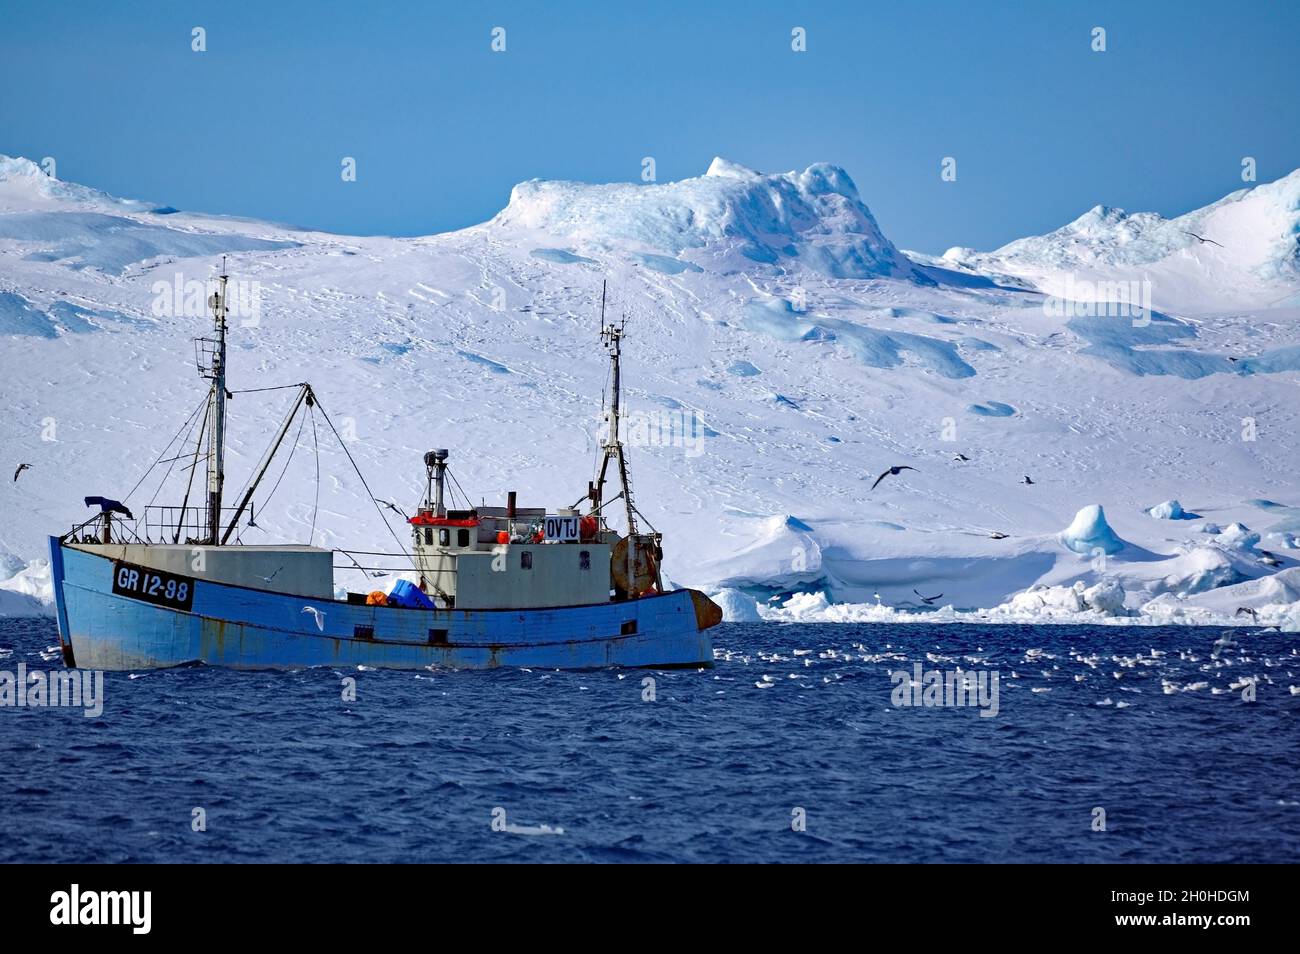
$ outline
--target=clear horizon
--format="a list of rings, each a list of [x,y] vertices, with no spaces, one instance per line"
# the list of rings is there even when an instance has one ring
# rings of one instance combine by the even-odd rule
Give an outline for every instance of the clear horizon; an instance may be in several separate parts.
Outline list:
[[[512,185],[529,178],[638,182],[650,156],[660,183],[702,175],[715,154],[767,173],[825,162],[846,168],[886,235],[901,247],[938,254],[954,244],[984,249],[1058,228],[1097,204],[1174,216],[1300,167],[1300,124],[1281,122],[1300,8],[1277,6],[1243,18],[1226,4],[1153,2],[1135,10],[1109,2],[1036,9],[1009,3],[986,11],[948,2],[882,6],[723,4],[708,9],[673,3],[636,15],[583,4],[559,4],[542,11],[507,3],[482,13],[395,2],[376,17],[369,8],[293,2],[266,9],[247,3],[176,8],[144,0],[114,6],[10,4],[0,48],[0,154],[56,159],[58,178],[195,212],[244,216],[345,234],[422,235],[475,225],[505,207]],[[341,180],[342,158],[356,158],[356,182]],[[1257,162],[1256,183],[1240,178],[1245,156]],[[791,50],[793,28],[806,29],[806,52]],[[206,52],[191,50],[195,26],[206,30]],[[956,159],[956,181],[940,177],[944,157]],[[497,26],[505,28],[505,52],[490,49]],[[1106,29],[1106,52],[1092,50],[1097,26]]]

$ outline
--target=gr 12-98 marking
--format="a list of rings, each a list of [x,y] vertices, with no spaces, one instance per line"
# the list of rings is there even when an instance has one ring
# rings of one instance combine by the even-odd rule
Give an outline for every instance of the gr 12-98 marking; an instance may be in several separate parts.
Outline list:
[[[193,579],[168,572],[116,561],[113,565],[113,580],[112,589],[114,594],[170,608],[188,611],[192,608],[194,585]]]

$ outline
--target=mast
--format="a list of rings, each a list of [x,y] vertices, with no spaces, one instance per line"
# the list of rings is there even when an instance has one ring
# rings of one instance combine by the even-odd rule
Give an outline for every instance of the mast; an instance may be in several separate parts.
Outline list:
[[[606,465],[612,458],[616,464],[624,502],[629,538],[636,533],[634,507],[623,444],[620,433],[621,421],[621,341],[624,329],[611,324],[604,329],[602,336],[610,353],[612,377],[612,390],[609,417],[609,433],[604,444]],[[602,464],[602,483],[605,469]]]
[[[627,579],[630,588],[634,588],[637,547],[637,527],[635,517],[635,507],[621,434],[621,344],[626,322],[626,315],[620,325],[604,324],[606,286],[603,282],[601,314],[602,327],[601,340],[610,354],[612,391],[609,409],[605,412],[609,430],[601,444],[602,458],[592,500],[593,513],[599,513],[602,505],[607,472],[612,460],[615,464],[623,498],[627,525]],[[637,594],[629,592],[629,598],[635,598]]]
[[[208,407],[209,435],[207,462],[207,501],[206,542],[210,545],[217,545],[219,541],[224,473],[224,445],[226,386],[226,374],[227,288],[228,276],[225,272],[225,259],[223,255],[222,273],[219,277],[218,290],[209,297],[208,303],[212,311],[217,335],[212,355],[209,375],[212,381]]]
[[[427,452],[424,458],[428,476],[425,502],[435,517],[442,518],[447,516],[447,511],[445,505],[445,478],[449,453],[447,449],[438,449]]]

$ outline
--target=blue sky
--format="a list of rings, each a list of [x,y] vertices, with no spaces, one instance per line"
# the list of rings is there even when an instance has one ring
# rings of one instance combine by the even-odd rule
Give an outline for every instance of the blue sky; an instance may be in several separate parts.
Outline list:
[[[504,205],[514,182],[533,177],[638,182],[644,156],[654,156],[660,182],[699,174],[716,154],[765,171],[781,171],[825,160],[846,167],[887,234],[902,246],[936,253],[956,244],[985,248],[1057,227],[1097,203],[1177,215],[1241,187],[1241,158],[1254,156],[1261,183],[1300,167],[1295,65],[1300,4],[1169,2],[790,2],[598,3],[276,2],[0,2],[0,153],[56,158],[60,178],[192,210],[243,215],[355,234],[424,234],[482,222]],[[343,156],[357,158],[357,182],[340,181]],[[191,51],[192,27],[207,29],[207,53]],[[794,26],[807,28],[807,53],[789,48]],[[506,28],[506,53],[489,49],[494,26]],[[957,158],[957,181],[940,180],[944,156]],[[1106,28],[1107,52],[1090,49],[1094,26]]]

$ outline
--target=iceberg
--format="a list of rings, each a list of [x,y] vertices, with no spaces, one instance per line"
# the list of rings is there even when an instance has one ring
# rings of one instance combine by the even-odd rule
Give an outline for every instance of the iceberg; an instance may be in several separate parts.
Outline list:
[[[1093,555],[1099,550],[1108,555],[1119,553],[1127,544],[1117,536],[1106,521],[1104,511],[1101,505],[1093,504],[1080,509],[1071,524],[1059,536],[1060,542],[1069,549],[1079,554]]]
[[[1155,505],[1145,510],[1147,514],[1156,519],[1171,520],[1186,520],[1199,519],[1199,515],[1185,511],[1179,501],[1174,498]]]

